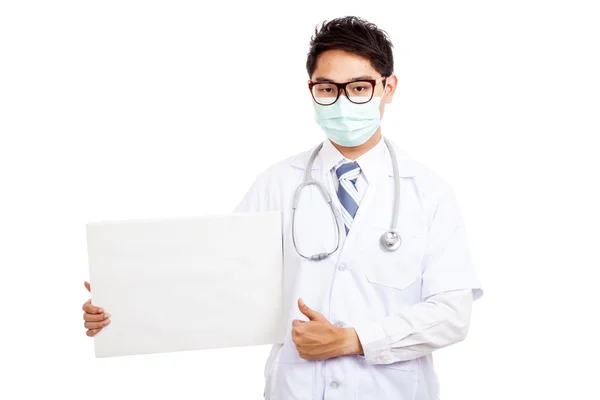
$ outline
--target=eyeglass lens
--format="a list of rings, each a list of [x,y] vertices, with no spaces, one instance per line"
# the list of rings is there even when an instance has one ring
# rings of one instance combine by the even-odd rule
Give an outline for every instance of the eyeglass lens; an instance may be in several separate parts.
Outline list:
[[[369,82],[361,81],[358,81],[347,84],[345,92],[346,95],[350,101],[361,104],[369,102],[373,94],[373,85]],[[336,85],[329,83],[316,83],[312,89],[312,93],[315,100],[318,104],[325,105],[329,105],[334,103],[338,96],[338,89]]]

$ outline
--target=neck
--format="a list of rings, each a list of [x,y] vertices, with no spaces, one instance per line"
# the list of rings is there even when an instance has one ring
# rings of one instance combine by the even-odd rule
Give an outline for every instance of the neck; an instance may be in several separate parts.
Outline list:
[[[382,137],[380,127],[366,142],[359,146],[353,147],[347,147],[341,146],[333,142],[332,143],[344,157],[350,160],[355,160],[359,157],[364,154],[377,145]]]

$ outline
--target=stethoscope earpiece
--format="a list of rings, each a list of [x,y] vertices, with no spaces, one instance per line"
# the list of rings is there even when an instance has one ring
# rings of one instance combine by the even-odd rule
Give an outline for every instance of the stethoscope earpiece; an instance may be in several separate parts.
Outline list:
[[[394,251],[400,248],[402,241],[401,236],[395,231],[391,230],[384,233],[381,237],[381,241],[382,247],[386,250],[390,251]]]

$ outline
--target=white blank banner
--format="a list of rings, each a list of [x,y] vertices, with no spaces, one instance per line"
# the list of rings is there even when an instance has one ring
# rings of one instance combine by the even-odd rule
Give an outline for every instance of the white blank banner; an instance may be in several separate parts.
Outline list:
[[[96,357],[102,357],[281,343],[284,337],[282,314],[282,249],[280,212],[264,213],[243,213],[201,217],[98,222],[86,224],[92,303],[111,313],[111,323],[94,338]]]

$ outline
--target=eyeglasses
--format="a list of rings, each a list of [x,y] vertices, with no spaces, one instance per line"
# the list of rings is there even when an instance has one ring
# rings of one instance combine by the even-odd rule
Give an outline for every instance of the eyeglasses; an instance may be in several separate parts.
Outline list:
[[[342,88],[349,101],[356,104],[364,104],[369,102],[373,96],[377,82],[383,79],[385,87],[387,77],[382,77],[375,79],[368,79],[352,81],[344,83],[324,82],[317,82],[309,81],[308,84],[313,98],[316,103],[325,106],[334,104],[339,98]]]

